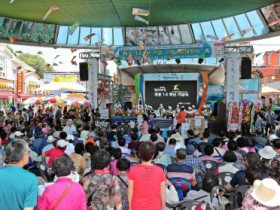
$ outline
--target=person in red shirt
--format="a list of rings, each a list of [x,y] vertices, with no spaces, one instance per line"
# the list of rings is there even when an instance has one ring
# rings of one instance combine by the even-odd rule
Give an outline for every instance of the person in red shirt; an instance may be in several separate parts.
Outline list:
[[[1,142],[0,145],[1,146],[2,145],[6,145],[6,144],[8,140],[8,134],[6,132],[2,132],[0,135],[1,140],[0,141]]]
[[[177,122],[176,129],[179,129],[181,125],[181,124],[186,122],[187,112],[186,114],[185,110],[183,106],[178,114],[177,118]]]
[[[67,146],[67,144],[65,140],[59,140],[58,143],[58,147],[56,148],[51,149],[42,154],[42,162],[46,162],[45,160],[46,156],[49,156],[50,157],[48,163],[46,163],[50,166],[52,166],[54,160],[62,155],[67,154],[64,152]]]
[[[154,210],[165,210],[165,182],[166,178],[164,173],[162,169],[158,166],[152,164],[152,160],[155,154],[155,145],[150,142],[144,142],[140,143],[138,151],[139,155],[142,160],[142,163],[134,166],[131,168],[128,174],[128,191],[129,209],[136,210],[141,210],[145,209]]]

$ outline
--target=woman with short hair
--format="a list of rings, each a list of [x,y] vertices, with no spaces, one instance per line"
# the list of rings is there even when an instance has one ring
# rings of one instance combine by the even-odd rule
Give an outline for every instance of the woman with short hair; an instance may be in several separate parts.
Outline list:
[[[58,178],[55,184],[48,186],[41,197],[39,197],[38,204],[38,210],[53,210],[51,209],[60,210],[87,210],[86,201],[86,196],[83,189],[81,185],[75,182],[72,182],[71,177],[71,172],[74,166],[73,162],[70,157],[66,155],[62,155],[54,160],[52,167],[52,169]]]
[[[131,168],[128,174],[129,183],[128,186],[128,196],[130,209],[135,210],[149,209],[158,210],[165,210],[165,182],[166,178],[164,173],[162,169],[158,166],[151,164],[155,154],[155,145],[150,142],[144,142],[139,145],[138,153],[143,163],[136,165]]]

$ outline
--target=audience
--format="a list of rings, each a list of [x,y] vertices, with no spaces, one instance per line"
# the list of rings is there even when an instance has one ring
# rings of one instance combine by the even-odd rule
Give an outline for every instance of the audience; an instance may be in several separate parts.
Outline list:
[[[170,163],[171,165],[171,159],[169,155],[165,153],[164,154],[165,147],[165,143],[161,142],[158,142],[156,145],[157,151],[158,149],[158,154],[156,158],[152,161],[155,163],[157,163],[165,165],[167,167]]]

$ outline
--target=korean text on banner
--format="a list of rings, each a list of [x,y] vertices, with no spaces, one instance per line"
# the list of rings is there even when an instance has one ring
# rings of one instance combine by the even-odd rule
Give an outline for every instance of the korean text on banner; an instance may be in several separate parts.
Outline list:
[[[226,89],[227,99],[227,105],[231,102],[239,102],[239,69],[241,61],[241,57],[240,53],[234,52],[232,52],[228,54],[227,67],[227,72],[226,85],[227,91]]]
[[[24,76],[23,72],[18,72],[17,75],[17,92],[16,90],[17,94],[22,94],[24,90]]]

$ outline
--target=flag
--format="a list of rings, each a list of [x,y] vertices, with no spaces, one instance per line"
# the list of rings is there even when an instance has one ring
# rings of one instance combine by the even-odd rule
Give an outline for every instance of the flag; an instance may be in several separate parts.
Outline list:
[[[17,41],[18,39],[19,41],[19,37],[12,37],[11,39],[10,37],[10,42],[13,43]]]
[[[73,65],[77,65],[77,62],[73,60],[77,57],[76,56],[72,56],[74,57],[71,59],[71,64]]]
[[[149,16],[150,15],[150,11],[148,10],[137,8],[133,8],[132,13],[132,15]]]
[[[145,19],[141,17],[136,15],[134,18],[134,20],[141,21],[139,22],[143,22],[148,25],[149,25],[149,24],[148,20]]]
[[[204,51],[199,57],[199,58],[204,59],[206,57],[206,53]]]
[[[77,51],[77,49],[75,48],[71,48],[71,53],[73,53]]]
[[[260,56],[262,53],[263,52],[256,54],[256,57]]]
[[[231,39],[231,37],[235,34],[233,33],[229,35],[222,38],[221,41],[221,42],[225,42]]]
[[[78,21],[76,21],[68,30],[68,34],[70,35],[74,35],[73,34],[79,26],[81,23]]]
[[[56,55],[54,59],[54,60],[60,56],[61,55]]]
[[[241,34],[242,36],[251,31],[251,29],[252,31],[254,27],[250,27],[252,28],[249,28],[241,30]]]
[[[267,26],[271,27],[275,25],[280,22],[280,18],[277,20],[272,22]]]
[[[219,40],[218,39],[216,36],[212,35],[208,35],[205,37],[210,38],[215,40]]]
[[[60,9],[58,7],[54,5],[55,6],[51,6],[43,18],[43,20],[46,20],[49,15],[54,11]]]
[[[93,34],[90,34],[84,37],[83,39],[86,41],[87,41],[92,37],[97,34],[95,33],[91,33]]]

